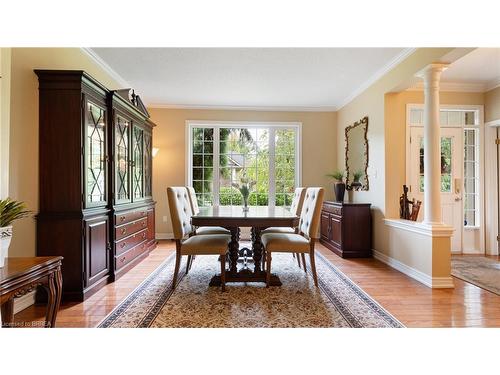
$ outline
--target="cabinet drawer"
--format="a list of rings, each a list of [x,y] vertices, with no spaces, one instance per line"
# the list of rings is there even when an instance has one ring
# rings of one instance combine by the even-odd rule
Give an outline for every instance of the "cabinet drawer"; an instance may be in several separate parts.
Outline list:
[[[131,211],[127,211],[122,213],[116,213],[114,216],[114,224],[117,226],[129,223],[136,220],[143,218],[147,216],[147,212],[146,208],[143,208],[143,209]]]
[[[116,227],[115,230],[115,240],[119,240],[137,232],[143,229],[147,229],[147,217],[143,218],[124,225]]]
[[[119,241],[115,241],[115,254],[117,255],[123,253],[128,250],[135,246],[146,239],[147,237],[147,229],[138,232]]]
[[[143,253],[147,250],[147,243],[144,239],[144,241],[121,255],[115,256],[115,270],[119,270],[120,269],[132,261]]]
[[[323,211],[328,212],[335,215],[340,216],[342,216],[342,206],[339,205],[339,206],[328,204],[323,204],[323,208],[322,206]]]

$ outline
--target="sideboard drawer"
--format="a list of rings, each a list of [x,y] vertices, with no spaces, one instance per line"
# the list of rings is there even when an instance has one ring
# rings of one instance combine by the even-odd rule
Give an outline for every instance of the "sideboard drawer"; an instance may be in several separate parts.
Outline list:
[[[130,249],[147,238],[147,229],[138,232],[134,234],[119,241],[115,242],[115,254],[118,255]]]
[[[141,209],[132,211],[128,211],[121,213],[116,213],[114,216],[114,223],[117,227],[118,226],[129,223],[136,220],[147,217],[147,211],[146,207]]]
[[[342,216],[342,206],[340,205],[334,205],[330,204],[327,202],[326,201],[323,205],[322,210],[326,212],[328,212],[334,214],[338,216]]]
[[[148,221],[147,217],[144,217],[144,218],[134,221],[124,225],[119,226],[115,228],[115,240],[119,240],[128,236],[143,229],[147,229],[148,225]]]
[[[144,241],[126,252],[122,254],[115,256],[115,269],[118,270],[120,269],[129,263],[147,250],[147,243],[145,239]]]

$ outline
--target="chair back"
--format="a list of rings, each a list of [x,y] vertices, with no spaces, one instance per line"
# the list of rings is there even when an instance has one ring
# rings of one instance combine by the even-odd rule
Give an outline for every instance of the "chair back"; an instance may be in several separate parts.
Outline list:
[[[307,188],[306,191],[304,201],[302,206],[300,219],[299,226],[299,231],[303,234],[310,239],[318,237],[318,231],[320,219],[321,212],[321,208],[323,201],[324,189],[320,187],[315,187],[311,188]]]
[[[197,215],[200,211],[197,200],[196,194],[194,188],[190,186],[187,187],[188,190],[191,208],[192,210],[192,215]]]
[[[190,204],[188,189],[185,187],[168,187],[167,192],[169,207],[175,240],[181,240],[188,235],[192,233],[193,229],[191,223],[191,202]]]
[[[299,215],[301,214],[301,210],[304,200],[306,189],[307,188],[300,187],[295,189],[293,197],[291,204],[290,209],[291,212],[298,216]]]

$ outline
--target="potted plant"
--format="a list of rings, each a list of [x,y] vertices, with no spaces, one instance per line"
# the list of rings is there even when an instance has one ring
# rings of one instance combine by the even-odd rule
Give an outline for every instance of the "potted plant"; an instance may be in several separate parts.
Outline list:
[[[355,190],[357,190],[362,187],[362,182],[361,184],[360,180],[364,173],[361,171],[357,171],[353,173],[353,182],[351,183],[351,187]]]
[[[248,205],[248,199],[252,189],[255,186],[256,182],[246,177],[246,173],[245,171],[240,179],[240,183],[232,183],[232,186],[239,190],[242,196],[244,205],[243,207],[243,211],[247,212],[249,210]]]
[[[345,193],[346,186],[343,180],[344,176],[344,171],[338,170],[333,173],[326,176],[331,177],[335,179],[334,188],[336,200],[338,202],[343,202]]]
[[[7,256],[12,236],[12,223],[16,220],[29,216],[31,212],[26,209],[24,202],[20,202],[9,199],[11,198],[0,200],[0,268],[4,267],[4,261]]]

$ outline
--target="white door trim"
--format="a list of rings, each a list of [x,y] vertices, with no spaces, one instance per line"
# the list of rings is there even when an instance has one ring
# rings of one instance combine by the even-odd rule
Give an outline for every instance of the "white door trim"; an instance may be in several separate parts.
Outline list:
[[[492,194],[486,191],[491,189],[492,187],[485,184],[485,151],[486,153],[485,141],[486,125],[491,126],[500,126],[500,119],[484,123],[484,105],[456,105],[444,104],[440,106],[440,110],[477,110],[479,114],[479,123],[477,127],[479,128],[479,146],[480,150],[479,163],[479,191],[481,192],[479,205],[480,213],[480,237],[479,250],[481,254],[484,254],[486,249],[486,233],[485,229],[486,225],[485,204],[485,197]],[[406,138],[406,169],[405,180],[407,185],[411,183],[410,169],[411,156],[410,133],[410,127],[423,127],[423,124],[410,124],[410,111],[415,108],[419,109],[423,109],[424,105],[419,103],[408,103],[406,106],[406,124],[405,128]],[[458,126],[442,126],[442,128],[450,127],[451,128],[458,128]],[[496,195],[496,184],[494,188]],[[463,129],[468,126],[462,126]],[[463,226],[461,231],[464,231]]]

